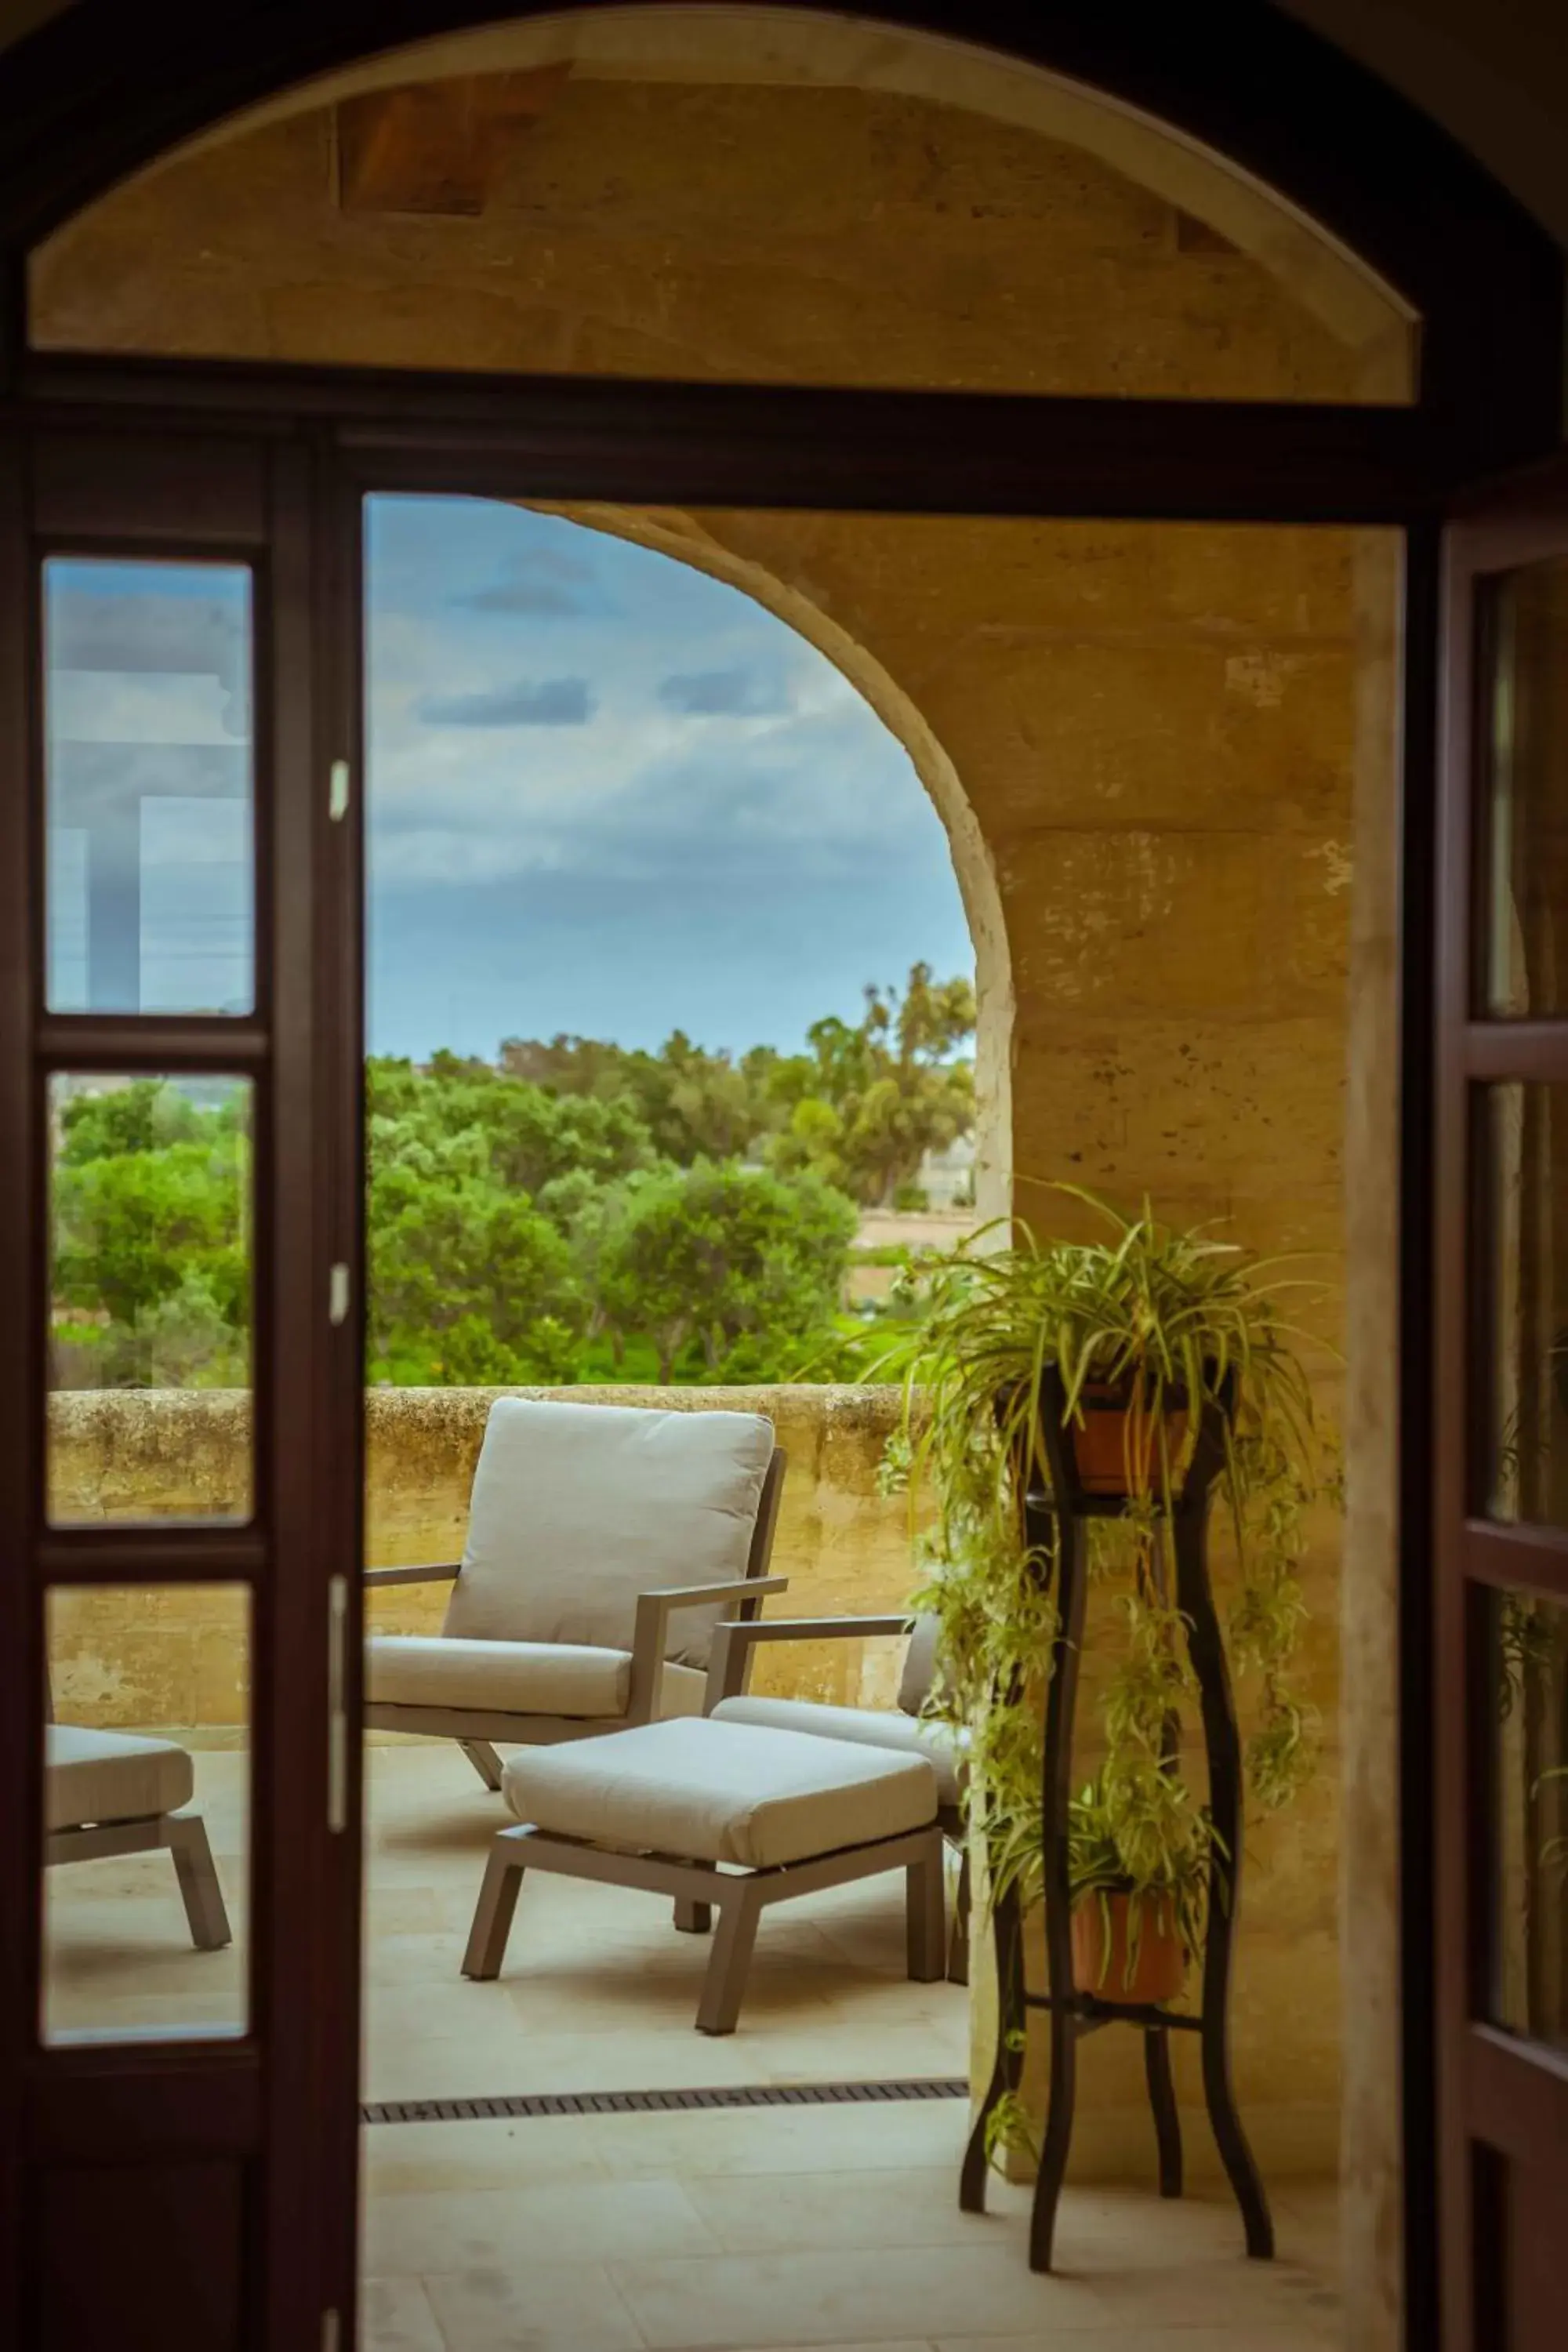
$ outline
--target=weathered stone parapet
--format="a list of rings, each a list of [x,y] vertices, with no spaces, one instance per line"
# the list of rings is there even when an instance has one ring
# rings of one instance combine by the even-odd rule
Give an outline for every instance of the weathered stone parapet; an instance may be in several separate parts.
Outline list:
[[[796,1386],[701,1389],[588,1388],[514,1391],[380,1389],[367,1392],[367,1562],[380,1566],[456,1560],[462,1551],[472,1475],[490,1404],[500,1392],[689,1411],[740,1410],[768,1414],[789,1457],[773,1567],[792,1580],[783,1608],[803,1614],[880,1613],[903,1603],[914,1580],[908,1500],[881,1494],[877,1474],[900,1405],[897,1389]],[[155,1591],[81,1589],[57,1595],[51,1615],[51,1663],[58,1710],[80,1723],[222,1731],[244,1719],[247,1646],[242,1597],[231,1591],[173,1586]],[[249,1402],[233,1391],[62,1392],[50,1401],[52,1509],[62,1519],[123,1522],[243,1517],[247,1505]],[[771,1648],[760,1657],[755,1686],[851,1703],[891,1701],[897,1675],[897,1643],[845,1642]],[[395,1588],[374,1596],[370,1621],[381,1631],[437,1630],[447,1602],[442,1586]]]

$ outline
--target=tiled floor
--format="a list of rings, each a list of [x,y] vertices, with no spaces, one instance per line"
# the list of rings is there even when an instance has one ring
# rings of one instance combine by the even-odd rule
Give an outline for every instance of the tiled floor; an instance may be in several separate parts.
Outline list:
[[[997,2183],[984,2218],[958,2212],[954,2186],[965,2121],[960,2103],[562,2118],[522,2122],[375,2126],[366,2134],[365,2345],[375,2352],[496,2352],[517,2346],[609,2352],[703,2347],[713,2352],[763,2352],[763,2347],[940,2347],[942,2352],[1021,2352],[1025,2345],[1116,2352],[1318,2352],[1338,2342],[1331,2190],[1275,2198],[1280,2258],[1267,2267],[1244,2262],[1234,2210],[1213,2200],[1169,2206],[1134,2192],[1068,2191],[1059,2224],[1058,2275],[1032,2276],[1024,2253],[1027,2192]]]
[[[955,2178],[967,2120],[962,2101],[374,2126],[365,2130],[364,2352],[1318,2352],[1339,2340],[1332,2191],[1275,2188],[1279,2260],[1249,2265],[1227,2203],[1076,2189],[1063,2200],[1056,2275],[1037,2278],[1026,2266],[1026,2192],[996,2183],[984,2218],[958,2212]],[[458,1971],[486,1846],[500,1811],[454,1748],[381,1746],[369,1750],[366,2096],[374,2100],[963,2073],[967,2020],[962,1993],[903,1979],[901,1894],[895,1880],[872,1881],[784,1906],[765,1918],[739,2032],[715,2042],[691,2030],[706,1944],[674,1933],[666,1906],[647,1895],[537,1877],[525,1885],[501,1979],[472,1986]],[[242,1976],[235,1956],[195,1954],[183,1941],[169,1863],[153,1856],[57,1873],[52,1893],[54,2014],[61,2023],[141,2026],[234,2016]],[[240,1757],[201,1755],[198,1789],[230,1897],[238,1884]]]

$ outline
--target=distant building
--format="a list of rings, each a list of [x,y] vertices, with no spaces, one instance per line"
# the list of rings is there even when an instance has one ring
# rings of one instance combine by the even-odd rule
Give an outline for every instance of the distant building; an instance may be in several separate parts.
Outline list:
[[[940,1152],[928,1151],[923,1158],[917,1181],[926,1193],[931,1210],[950,1210],[973,1204],[974,1185],[975,1147],[972,1134],[961,1137]]]

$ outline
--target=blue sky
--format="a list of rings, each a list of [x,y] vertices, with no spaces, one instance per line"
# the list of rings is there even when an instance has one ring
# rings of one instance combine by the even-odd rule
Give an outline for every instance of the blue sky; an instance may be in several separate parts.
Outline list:
[[[830,1010],[854,1016],[867,981],[897,982],[921,957],[944,973],[972,969],[972,951],[943,831],[903,750],[827,659],[748,598],[679,562],[557,517],[486,500],[376,499],[368,520],[370,1037],[373,1051],[424,1056],[440,1045],[489,1055],[503,1036],[576,1032],[653,1047],[678,1025],[710,1048],[797,1043],[809,1022]]]
[[[373,1050],[423,1058],[440,1046],[490,1055],[504,1037],[575,1032],[653,1047],[678,1026],[710,1048],[795,1045],[821,1013],[856,1014],[866,982],[899,983],[917,958],[946,975],[971,968],[972,953],[943,831],[903,750],[827,659],[747,597],[682,563],[566,520],[494,501],[380,499],[368,516],[370,1039]],[[65,560],[47,565],[50,996],[59,1009],[244,1010],[251,1001],[249,578],[241,566]]]

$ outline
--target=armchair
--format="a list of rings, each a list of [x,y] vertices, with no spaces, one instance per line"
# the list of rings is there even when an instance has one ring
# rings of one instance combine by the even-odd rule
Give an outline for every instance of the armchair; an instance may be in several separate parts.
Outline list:
[[[493,1743],[549,1744],[702,1710],[712,1633],[729,1603],[744,1624],[787,1580],[767,1574],[785,1465],[769,1421],[760,1416],[502,1398],[492,1405],[471,1492],[468,1533],[461,1563],[367,1570],[368,1588],[445,1581],[453,1587],[440,1634],[372,1634],[366,1643],[366,1726],[452,1737],[490,1790],[501,1788],[501,1763]]]

